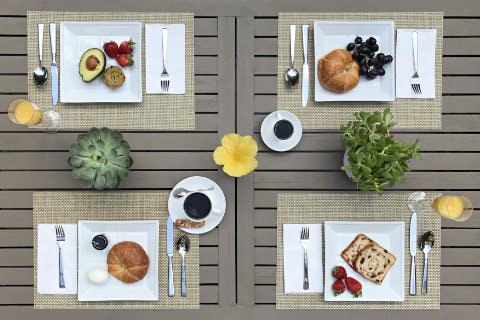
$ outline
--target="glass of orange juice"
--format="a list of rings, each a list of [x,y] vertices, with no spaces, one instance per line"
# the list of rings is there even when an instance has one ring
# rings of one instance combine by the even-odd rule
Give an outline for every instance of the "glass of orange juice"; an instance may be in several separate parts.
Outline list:
[[[38,125],[42,123],[45,131],[49,133],[57,132],[60,126],[61,122],[61,117],[58,112],[53,110],[43,111],[35,104],[27,100],[23,99],[16,99],[10,103],[8,110],[8,115],[10,120],[15,124],[31,126]]]
[[[10,103],[8,110],[8,115],[11,121],[16,124],[23,125],[37,125],[42,122],[44,113],[38,106],[24,99],[16,99]]]
[[[440,215],[445,218],[457,221],[466,221],[472,216],[473,212],[473,205],[471,201],[466,197],[458,195],[446,195],[435,198],[432,203],[432,208]]]

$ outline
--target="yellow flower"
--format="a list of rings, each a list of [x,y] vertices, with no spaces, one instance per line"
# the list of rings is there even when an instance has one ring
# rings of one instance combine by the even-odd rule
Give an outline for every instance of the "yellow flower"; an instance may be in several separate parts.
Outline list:
[[[216,148],[213,154],[214,161],[218,165],[223,165],[223,171],[230,176],[235,177],[240,177],[248,174],[254,170],[257,167],[258,163],[255,157],[258,151],[257,143],[252,136],[242,136],[233,133],[231,134],[226,134],[221,141],[222,145]]]

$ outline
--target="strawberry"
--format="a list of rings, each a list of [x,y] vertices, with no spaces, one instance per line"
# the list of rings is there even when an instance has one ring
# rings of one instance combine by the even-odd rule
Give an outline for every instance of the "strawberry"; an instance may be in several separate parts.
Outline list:
[[[342,266],[335,266],[332,270],[332,275],[337,279],[345,279],[347,277],[347,273],[344,267]]]
[[[104,52],[111,58],[115,58],[117,56],[118,52],[118,45],[117,43],[113,41],[109,41],[104,44],[103,47]]]
[[[134,64],[133,56],[130,54],[120,54],[116,56],[116,60],[120,66],[124,67],[131,66]]]
[[[351,292],[354,297],[360,297],[362,294],[362,286],[360,282],[355,279],[350,277],[346,277],[345,280],[346,285],[348,290]]]
[[[118,50],[119,54],[128,54],[132,53],[135,47],[135,43],[130,39],[129,41],[124,41],[120,43]]]
[[[344,280],[338,279],[332,284],[332,288],[335,296],[339,295],[343,293],[344,293],[345,289],[345,285],[343,281]]]

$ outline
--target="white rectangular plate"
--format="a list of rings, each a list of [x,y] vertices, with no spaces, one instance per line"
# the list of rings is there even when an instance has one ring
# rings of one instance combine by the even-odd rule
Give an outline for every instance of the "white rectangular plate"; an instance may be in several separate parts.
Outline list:
[[[324,223],[325,243],[325,301],[404,301],[404,222],[370,222],[328,221]],[[382,284],[378,285],[364,278],[350,267],[341,256],[341,253],[359,233],[365,234],[369,237],[391,252],[397,259],[395,263],[389,271]],[[358,298],[353,297],[348,291],[335,297],[331,287],[335,279],[331,274],[332,268],[338,265],[344,266],[348,275],[358,280],[362,285],[362,296]]]
[[[96,221],[78,220],[78,301],[112,301],[129,300],[152,301],[159,299],[158,290],[158,256],[159,224],[159,220],[129,221]],[[114,277],[110,275],[107,281],[102,284],[94,284],[89,281],[87,277],[88,271],[95,266],[106,266],[107,256],[112,246],[121,241],[133,241],[141,245],[149,257],[150,263],[147,274],[144,279],[132,284],[125,284]],[[99,234],[105,234],[109,242],[107,249],[99,250],[94,249],[91,242],[94,236]]]
[[[322,87],[319,82],[316,70],[318,60],[331,51],[335,49],[345,49],[348,43],[353,42],[356,36],[360,36],[365,40],[371,36],[376,38],[380,48],[378,52],[382,52],[394,56],[394,21],[314,21],[314,27],[315,85],[315,101],[319,102],[326,101],[395,101],[395,75],[394,62],[384,66],[385,72],[385,76],[379,76],[375,79],[369,80],[362,76],[357,86],[350,91],[343,93],[338,93],[332,92]]]
[[[61,22],[60,27],[60,102],[67,103],[110,102],[123,103],[136,103],[142,101],[142,61],[141,57],[142,43],[142,22]],[[78,70],[79,62],[82,55],[88,48],[97,48],[103,51],[103,43],[112,40],[119,43],[132,39],[135,43],[135,49],[133,53],[134,65],[129,67],[121,68],[127,77],[122,87],[114,89],[109,88],[102,80],[100,76],[89,83],[84,82],[80,76]],[[119,65],[116,60],[106,56],[106,67]]]

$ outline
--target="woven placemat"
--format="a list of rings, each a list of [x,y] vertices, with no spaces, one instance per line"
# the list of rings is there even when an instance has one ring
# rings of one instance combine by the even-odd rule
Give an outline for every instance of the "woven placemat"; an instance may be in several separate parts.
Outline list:
[[[167,256],[165,250],[166,232],[165,227],[168,216],[167,204],[168,200],[168,193],[78,192],[38,192],[33,194],[33,233],[34,255],[34,309],[199,309],[199,243],[198,236],[190,235],[191,245],[186,261],[187,275],[188,297],[184,298],[177,293],[174,297],[167,297]],[[93,220],[160,220],[159,268],[158,273],[159,281],[159,301],[117,301],[95,302],[79,302],[76,295],[46,295],[37,293],[37,224],[76,223],[78,219]],[[174,254],[173,261],[175,288],[180,288],[180,276],[181,258],[180,254]],[[175,237],[184,233],[179,230],[175,229]]]
[[[68,129],[99,127],[104,126],[117,129],[172,130],[195,130],[194,83],[194,13],[121,12],[65,12],[29,11],[27,15],[28,75],[28,97],[32,102],[45,109],[51,108],[50,82],[41,87],[35,86],[31,80],[33,71],[38,62],[37,31],[37,23],[46,23],[46,31],[44,35],[44,65],[49,66],[51,59],[50,43],[48,32],[48,22],[57,22],[57,63],[59,67],[62,53],[60,49],[60,22],[65,21],[139,21],[144,23],[156,23],[185,24],[185,95],[173,95],[145,94],[145,71],[145,37],[144,26],[142,26],[142,66],[143,102],[134,104],[120,103],[58,104],[55,109],[61,113],[62,119],[61,128]],[[62,70],[58,69],[60,78]]]
[[[382,195],[357,192],[359,193],[317,193],[313,194],[295,193],[279,193],[277,200],[277,258],[276,291],[276,309],[429,309],[440,309],[440,245],[434,247],[429,256],[429,290],[428,295],[418,295],[413,297],[408,294],[409,288],[410,257],[408,248],[409,242],[409,235],[408,231],[411,213],[407,207],[407,200],[410,193],[386,193]],[[326,221],[405,221],[405,302],[325,302],[323,294],[284,294],[283,263],[283,224],[320,223]],[[431,208],[428,203],[441,194],[428,193],[421,212],[418,217],[418,236],[429,230],[434,231],[436,243],[441,243],[441,219]],[[416,255],[417,273],[417,288],[419,288],[423,263],[423,255],[421,251]]]
[[[346,13],[280,13],[278,21],[278,62],[277,85],[277,109],[287,110],[296,114],[302,122],[303,129],[338,129],[344,124],[353,119],[353,113],[360,111],[379,111],[387,107],[391,107],[397,129],[441,129],[442,123],[441,115],[442,111],[442,63],[443,41],[443,12],[411,12],[397,13],[391,12],[371,13],[344,12]],[[436,55],[435,61],[436,71],[436,99],[397,99],[393,102],[314,102],[315,75],[314,68],[313,22],[321,20],[327,21],[338,20],[364,20],[368,21],[377,20],[393,20],[396,28],[437,28]],[[308,54],[310,70],[310,87],[309,102],[304,109],[301,104],[301,85],[291,88],[287,87],[283,78],[283,74],[289,62],[289,28],[291,24],[299,25],[306,24],[310,25]],[[303,57],[301,41],[301,28],[297,28],[295,57]]]

